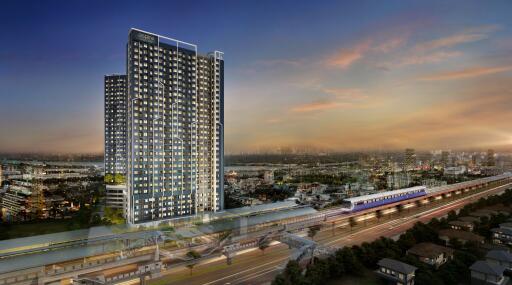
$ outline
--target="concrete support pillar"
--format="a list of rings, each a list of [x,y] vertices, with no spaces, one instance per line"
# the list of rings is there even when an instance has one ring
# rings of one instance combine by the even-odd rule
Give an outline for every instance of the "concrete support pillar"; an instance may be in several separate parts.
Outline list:
[[[243,237],[247,235],[248,221],[247,217],[244,217],[240,218],[240,225],[239,227],[240,231],[240,235]]]

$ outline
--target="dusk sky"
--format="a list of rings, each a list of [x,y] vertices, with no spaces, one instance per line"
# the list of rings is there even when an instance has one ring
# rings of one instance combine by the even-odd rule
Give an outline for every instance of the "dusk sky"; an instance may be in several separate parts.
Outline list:
[[[0,152],[99,153],[103,151],[103,78],[104,74],[125,73],[125,48],[129,29],[134,27],[197,44],[201,53],[217,50],[225,52],[225,145],[227,153],[249,152],[286,146],[312,146],[340,151],[368,149],[401,149],[408,147],[428,149],[484,148],[512,145],[512,1],[158,1],[1,1],[0,12],[1,36],[0,47]]]

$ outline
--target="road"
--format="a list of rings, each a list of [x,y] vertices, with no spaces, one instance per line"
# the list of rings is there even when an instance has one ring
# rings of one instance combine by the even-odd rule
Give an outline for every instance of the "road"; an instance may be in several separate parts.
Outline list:
[[[278,243],[273,243],[264,253],[257,249],[252,249],[239,253],[234,259],[232,265],[227,265],[225,258],[221,257],[207,261],[194,267],[192,274],[188,268],[175,268],[165,271],[162,277],[149,281],[150,285],[165,284],[192,285],[196,284],[209,285],[232,284],[268,284],[286,263],[292,251],[285,245]],[[511,184],[507,184],[464,197],[438,204],[432,208],[424,207],[410,210],[410,212],[405,211],[390,218],[383,218],[377,223],[365,225],[360,225],[352,230],[337,228],[334,232],[327,226],[315,236],[315,240],[320,244],[339,247],[353,245],[373,241],[381,236],[390,237],[395,237],[402,233],[419,221],[426,222],[436,217],[442,217],[452,210],[457,209],[482,197],[502,192]]]

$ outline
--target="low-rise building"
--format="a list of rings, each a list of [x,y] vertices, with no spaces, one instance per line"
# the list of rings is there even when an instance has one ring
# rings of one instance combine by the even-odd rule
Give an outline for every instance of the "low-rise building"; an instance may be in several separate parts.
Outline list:
[[[490,250],[486,255],[486,260],[488,263],[495,264],[505,267],[507,271],[512,271],[512,254],[507,250]]]
[[[506,227],[504,228],[499,227],[501,228],[495,228],[491,229],[491,234],[492,242],[496,244],[512,245],[512,229]]]
[[[467,170],[466,166],[455,166],[451,167],[448,167],[444,168],[444,175],[460,175],[464,174]]]
[[[480,218],[479,217],[465,216],[463,217],[459,217],[458,220],[461,221],[466,222],[470,222],[474,224],[475,223],[480,222]]]
[[[503,285],[508,284],[508,277],[504,276],[505,267],[487,262],[488,261],[477,261],[470,267],[471,273],[471,285]]]
[[[379,261],[378,264],[379,268],[376,272],[378,275],[384,278],[394,284],[401,285],[414,285],[415,272],[417,268],[411,265],[393,259],[385,258]]]
[[[21,186],[12,185],[8,189],[4,194],[2,200],[3,215],[3,219],[7,221],[18,221],[27,219],[28,215],[30,211],[30,200],[32,193],[28,188]]]
[[[472,232],[474,229],[474,224],[471,222],[464,221],[458,220],[454,220],[456,221],[451,221],[449,222],[450,228],[454,229],[455,230],[463,230]]]
[[[122,209],[126,209],[125,204],[126,206],[127,200],[126,202],[127,196],[127,188],[125,184],[120,184],[116,185],[112,184],[107,184],[105,188],[106,190],[106,206],[111,208]]]
[[[488,212],[477,211],[469,214],[469,215],[473,217],[478,218],[480,219],[484,217],[489,218],[491,218],[491,214],[487,213]]]
[[[507,223],[503,223],[499,224],[499,227],[502,228],[511,229],[512,231],[512,222],[505,222]]]
[[[485,243],[484,242],[484,237],[481,236],[470,232],[458,230],[451,229],[448,229],[444,230],[440,230],[439,233],[439,238],[444,241],[448,245],[450,241],[450,239],[455,239],[459,241],[464,244],[469,241],[475,242],[481,244]]]
[[[419,260],[436,268],[440,266],[453,258],[454,250],[450,248],[430,243],[424,242],[426,243],[420,243],[410,248],[407,252],[408,255],[414,256],[418,258]]]

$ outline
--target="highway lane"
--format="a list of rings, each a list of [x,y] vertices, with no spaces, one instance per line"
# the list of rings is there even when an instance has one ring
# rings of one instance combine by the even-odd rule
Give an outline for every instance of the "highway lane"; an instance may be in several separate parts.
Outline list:
[[[188,285],[199,284],[207,285],[228,284],[262,284],[270,282],[273,278],[286,263],[291,252],[286,245],[277,244],[268,248],[264,256],[257,248],[235,256],[232,265],[226,265],[225,258],[221,258],[204,264],[197,264],[191,276],[187,268],[177,268],[165,272],[163,277],[150,281],[149,284],[184,284]],[[327,225],[314,239],[321,244],[339,247],[349,245],[359,244],[365,241],[373,241],[381,236],[392,237],[399,235],[419,221],[426,222],[435,217],[442,217],[450,211],[461,207],[482,197],[504,191],[510,184],[494,188],[436,205],[432,208],[425,207],[413,209],[409,212],[405,211],[395,218],[387,219],[383,218],[378,224],[370,224],[366,227],[360,226],[350,231],[343,229],[336,229],[334,237],[331,229]]]

